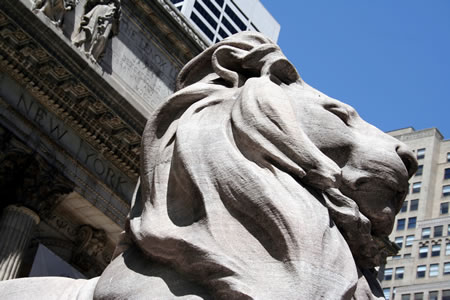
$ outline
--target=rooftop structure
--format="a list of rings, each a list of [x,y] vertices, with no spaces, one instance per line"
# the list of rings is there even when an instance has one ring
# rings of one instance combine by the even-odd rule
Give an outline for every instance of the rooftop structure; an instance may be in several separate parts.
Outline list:
[[[263,33],[275,42],[277,41],[280,29],[280,25],[258,0],[171,0],[184,16],[191,21],[209,43],[215,43],[235,33],[247,30],[257,31]]]

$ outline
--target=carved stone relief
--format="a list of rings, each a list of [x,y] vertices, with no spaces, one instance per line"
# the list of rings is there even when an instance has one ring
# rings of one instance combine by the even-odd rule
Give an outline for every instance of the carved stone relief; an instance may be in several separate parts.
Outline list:
[[[35,0],[33,4],[32,9],[35,13],[36,12],[40,11],[50,19],[52,23],[59,27],[61,27],[63,23],[65,13],[73,9],[76,5],[78,1],[76,0]]]
[[[76,264],[82,271],[90,276],[96,276],[100,274],[103,270],[106,265],[102,265],[97,262],[104,260],[103,259],[104,255],[102,255],[105,248],[107,239],[105,231],[96,229],[88,225],[83,225],[79,227],[75,243],[76,247],[73,254],[72,258],[72,262]]]
[[[97,62],[103,55],[109,38],[118,34],[119,26],[119,22],[121,11],[120,4],[120,0],[88,0],[84,7],[84,12],[79,27],[76,29],[75,34],[72,39],[72,43],[83,51],[93,62]]]

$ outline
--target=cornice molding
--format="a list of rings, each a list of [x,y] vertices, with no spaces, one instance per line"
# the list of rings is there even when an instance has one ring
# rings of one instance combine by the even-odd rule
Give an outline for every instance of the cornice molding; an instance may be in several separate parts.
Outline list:
[[[0,3],[0,65],[3,71],[15,80],[22,86],[41,104],[61,119],[99,152],[132,179],[136,180],[139,172],[139,158],[141,134],[145,125],[145,118],[133,109],[130,104],[109,86],[73,49],[49,29],[41,29],[47,25],[35,23],[40,22],[34,14],[21,4],[15,1],[13,5],[7,0]],[[34,25],[32,21],[23,21],[24,24],[17,24],[16,20],[34,20]]]

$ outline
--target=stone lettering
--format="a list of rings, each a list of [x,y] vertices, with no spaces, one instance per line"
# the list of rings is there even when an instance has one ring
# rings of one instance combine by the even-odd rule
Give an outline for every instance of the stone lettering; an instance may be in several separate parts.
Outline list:
[[[34,121],[37,123],[42,127],[42,122],[45,117],[46,117],[47,113],[45,110],[40,107],[38,107],[35,114]]]
[[[33,106],[33,102],[31,100],[27,106],[27,104],[25,98],[23,94],[21,94],[19,98],[17,103],[17,107],[20,108],[21,103],[22,104],[24,108],[27,115],[29,116],[30,114],[30,112]]]
[[[62,138],[67,132],[67,130],[65,130],[61,129],[62,132],[60,132],[60,124],[54,123],[54,121],[52,117],[50,117],[50,132],[52,135],[55,131],[56,132],[56,136],[58,140],[62,139]]]

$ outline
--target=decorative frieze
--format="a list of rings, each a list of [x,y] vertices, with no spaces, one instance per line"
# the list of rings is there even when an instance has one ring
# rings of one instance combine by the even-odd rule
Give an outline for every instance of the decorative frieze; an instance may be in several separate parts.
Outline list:
[[[65,13],[71,10],[75,7],[77,0],[34,0],[32,8],[33,12],[42,12],[45,16],[49,18],[52,23],[61,28],[63,22]]]
[[[72,43],[85,53],[93,62],[97,62],[104,54],[108,40],[113,36],[117,35],[119,30],[119,24],[121,9],[120,0],[87,0],[84,9],[81,21],[72,38]]]

